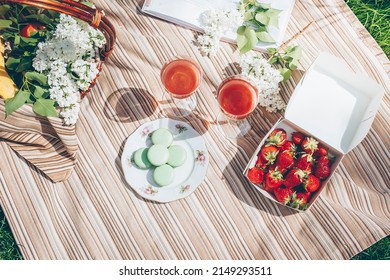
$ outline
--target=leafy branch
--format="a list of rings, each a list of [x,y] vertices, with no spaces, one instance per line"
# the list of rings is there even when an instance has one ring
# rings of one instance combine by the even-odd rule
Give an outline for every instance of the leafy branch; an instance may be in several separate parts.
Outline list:
[[[270,4],[260,3],[255,0],[242,0],[238,8],[244,12],[244,20],[243,24],[237,30],[237,44],[241,54],[243,54],[251,50],[259,41],[267,43],[274,43],[275,41],[269,33],[269,27],[272,26],[278,28],[279,24],[279,14],[283,11],[276,9],[272,8]]]
[[[297,69],[302,55],[302,48],[298,45],[296,46],[288,46],[282,51],[278,49],[274,48],[267,49],[267,51],[270,56],[268,60],[268,63],[275,66],[280,72],[283,77],[283,81],[287,81],[292,75],[292,71]]]

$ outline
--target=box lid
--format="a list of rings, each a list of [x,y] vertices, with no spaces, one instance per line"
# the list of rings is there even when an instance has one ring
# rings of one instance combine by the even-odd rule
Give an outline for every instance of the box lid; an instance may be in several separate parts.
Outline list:
[[[339,151],[345,154],[351,150],[363,140],[367,134],[373,122],[375,115],[379,108],[384,92],[383,87],[371,79],[364,75],[352,72],[346,63],[342,60],[328,53],[321,53],[304,76],[294,91],[287,106],[285,114],[285,118],[301,127],[318,138],[327,143]]]

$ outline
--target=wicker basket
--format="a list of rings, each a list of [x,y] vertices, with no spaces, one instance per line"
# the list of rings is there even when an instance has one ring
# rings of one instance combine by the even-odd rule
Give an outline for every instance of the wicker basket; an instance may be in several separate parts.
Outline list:
[[[94,9],[78,2],[71,0],[0,0],[0,3],[11,3],[28,5],[33,6],[39,8],[50,10],[69,15],[76,18],[80,19],[88,23],[93,27],[98,29],[102,32],[106,39],[106,43],[105,47],[101,49],[100,54],[100,58],[101,62],[99,66],[99,73],[101,70],[102,63],[106,61],[111,54],[113,50],[116,38],[116,34],[114,26],[111,23],[105,16],[103,11],[99,10],[98,8]],[[81,92],[82,96],[84,96],[89,90],[85,92]],[[91,84],[92,87],[95,83],[95,80]]]

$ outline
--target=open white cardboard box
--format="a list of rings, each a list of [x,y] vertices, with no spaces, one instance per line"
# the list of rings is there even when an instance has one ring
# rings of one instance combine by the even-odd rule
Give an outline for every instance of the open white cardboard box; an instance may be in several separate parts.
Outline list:
[[[284,128],[289,137],[293,131],[299,131],[308,136],[312,136],[328,148],[331,155],[335,156],[335,160],[332,165],[330,176],[322,184],[320,188],[309,201],[306,211],[311,207],[327,184],[343,157],[365,138],[371,126],[379,107],[384,94],[383,87],[362,74],[354,74],[344,61],[328,53],[322,53],[310,67],[294,91],[287,106],[284,118],[280,119],[263,138],[244,171],[245,177],[248,170],[254,166],[259,152],[269,134],[276,128]],[[255,188],[268,198],[278,203],[272,195],[260,186],[253,184]]]

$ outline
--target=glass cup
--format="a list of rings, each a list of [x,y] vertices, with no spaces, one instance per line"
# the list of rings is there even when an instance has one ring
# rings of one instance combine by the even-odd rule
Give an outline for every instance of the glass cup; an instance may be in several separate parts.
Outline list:
[[[244,136],[252,128],[246,118],[251,114],[258,104],[258,90],[254,83],[247,78],[241,75],[235,75],[227,78],[222,81],[217,90],[217,99],[221,110],[217,117],[216,123],[221,134],[228,138],[235,139]]]
[[[196,97],[194,94],[201,82],[203,72],[199,65],[191,58],[183,56],[177,56],[167,61],[163,66],[160,75],[161,80],[166,90],[163,99],[167,100],[168,104],[174,104],[171,111],[174,116],[184,117],[192,113],[196,106],[197,102]]]

